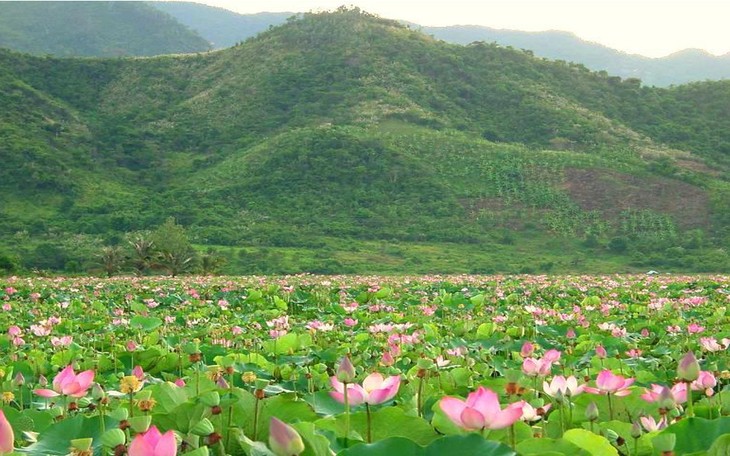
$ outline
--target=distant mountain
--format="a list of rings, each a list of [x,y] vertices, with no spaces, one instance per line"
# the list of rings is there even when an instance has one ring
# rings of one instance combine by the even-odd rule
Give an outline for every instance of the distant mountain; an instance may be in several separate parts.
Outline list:
[[[663,87],[694,81],[730,79],[730,55],[717,57],[701,50],[684,50],[663,58],[652,58],[624,53],[597,43],[585,41],[571,33],[558,31],[528,32],[496,29],[480,26],[423,27],[409,23],[413,27],[444,41],[461,44],[467,44],[477,41],[494,42],[500,45],[529,50],[537,56],[557,60],[579,63],[594,71],[606,71],[610,74],[624,78],[638,78],[646,85]],[[151,5],[173,16],[211,42],[218,48],[227,47],[253,36],[269,27],[282,24],[295,13],[263,13],[251,15],[243,15],[227,10],[190,2],[152,2]]]
[[[666,86],[694,81],[726,79],[730,77],[730,54],[718,57],[701,50],[692,49],[684,50],[662,58],[650,58],[644,56],[624,53],[596,43],[584,41],[572,33],[558,31],[530,32],[497,29],[481,26],[451,26],[447,27],[421,27],[422,31],[449,42],[467,44],[477,41],[494,42],[501,45],[532,51],[537,56],[555,60],[561,60],[583,64],[588,68],[597,71],[606,71],[610,74],[624,78],[639,78],[646,85]]]
[[[243,15],[224,9],[191,2],[166,2],[157,1],[148,3],[149,5],[162,11],[177,19],[181,23],[198,33],[208,41],[217,49],[227,48],[268,29],[286,22],[287,18],[295,15],[295,13],[263,13]]]
[[[148,56],[164,54],[197,52],[210,50],[210,44],[195,32],[182,25],[170,16],[142,2],[77,1],[27,1],[1,1],[0,6],[0,46],[22,52],[39,55],[49,54],[61,57],[77,56]]]
[[[730,81],[693,83],[669,89],[643,87],[637,82],[590,71],[580,65],[539,59],[526,52],[491,44],[454,45],[357,10],[340,9],[337,13],[308,14],[219,52],[136,59],[55,59],[0,51],[0,246],[32,268],[70,269],[83,261],[81,242],[121,243],[125,232],[154,228],[171,215],[187,228],[197,244],[231,251],[229,272],[449,272],[628,271],[662,269],[716,271],[730,269],[730,173]]]

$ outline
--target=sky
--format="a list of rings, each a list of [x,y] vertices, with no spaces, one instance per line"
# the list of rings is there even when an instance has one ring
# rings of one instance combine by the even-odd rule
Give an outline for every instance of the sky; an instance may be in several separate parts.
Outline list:
[[[580,0],[564,1],[542,0],[325,0],[191,0],[247,14],[266,11],[273,12],[289,11],[294,12],[329,10],[344,4],[357,6],[366,11],[387,18],[405,20],[426,26],[467,25],[481,25],[495,28],[532,31],[559,30],[572,32],[583,39],[600,43],[618,50],[653,57],[661,57],[683,49],[700,48],[718,56],[730,52],[730,0]]]

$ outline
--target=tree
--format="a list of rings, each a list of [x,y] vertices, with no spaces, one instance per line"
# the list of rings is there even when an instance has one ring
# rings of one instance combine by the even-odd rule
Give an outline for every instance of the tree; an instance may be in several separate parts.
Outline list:
[[[215,274],[219,273],[222,266],[226,263],[226,259],[223,257],[218,255],[214,250],[209,248],[205,254],[201,255],[199,264],[201,272],[205,275]]]
[[[100,268],[108,277],[112,277],[117,272],[121,270],[126,260],[126,254],[120,246],[104,246],[97,257],[97,262]]]
[[[190,271],[194,266],[197,255],[189,240],[188,236],[184,227],[178,224],[173,217],[170,217],[159,227],[150,236],[157,253],[156,257],[161,267],[165,269],[174,277],[181,273]]]
[[[153,266],[155,251],[155,246],[153,241],[149,238],[149,234],[143,233],[135,233],[128,242],[132,250],[132,254],[130,260],[131,265],[134,270],[136,276],[141,276]]]

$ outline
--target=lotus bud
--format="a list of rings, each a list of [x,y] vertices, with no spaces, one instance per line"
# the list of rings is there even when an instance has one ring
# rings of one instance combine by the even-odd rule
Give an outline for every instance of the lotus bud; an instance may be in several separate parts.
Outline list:
[[[599,417],[599,411],[596,403],[594,402],[590,402],[586,408],[585,413],[586,419],[590,421],[596,421]]]
[[[603,359],[607,358],[607,352],[605,348],[601,345],[599,345],[595,347],[596,355],[599,359]]]
[[[25,378],[22,373],[19,372],[14,378],[12,384],[15,387],[19,387],[25,384]]]
[[[45,387],[48,385],[48,381],[46,377],[44,375],[40,375],[38,381],[38,386]]]
[[[294,428],[274,417],[270,419],[270,426],[269,447],[276,456],[297,456],[305,450],[305,447],[301,437]]]
[[[634,421],[631,428],[631,437],[635,439],[637,439],[641,437],[642,433],[642,429],[640,424],[638,421]]]
[[[395,362],[395,361],[392,354],[388,351],[385,351],[381,357],[380,363],[384,366],[387,367],[392,366]]]
[[[669,387],[663,386],[656,402],[659,407],[664,409],[669,410],[675,407],[676,405],[675,399],[671,390]]]
[[[344,356],[341,360],[337,368],[336,373],[336,379],[343,383],[353,383],[355,379],[355,369],[348,356]]]
[[[106,398],[106,394],[100,384],[96,383],[92,386],[91,393],[92,399],[99,400]]]
[[[143,381],[145,376],[144,370],[143,370],[141,366],[137,365],[132,370],[132,375],[133,375],[139,379],[137,380]]]
[[[230,385],[229,384],[223,376],[221,376],[216,380],[216,384],[219,388],[224,389],[229,389]]]
[[[677,377],[681,380],[686,382],[690,382],[695,380],[699,377],[700,371],[700,367],[698,362],[692,351],[690,351],[680,360],[677,369]]]

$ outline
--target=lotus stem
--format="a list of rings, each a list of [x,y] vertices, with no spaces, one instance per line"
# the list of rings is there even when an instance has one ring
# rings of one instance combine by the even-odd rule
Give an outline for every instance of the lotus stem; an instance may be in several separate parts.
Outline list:
[[[371,420],[371,416],[370,407],[368,403],[365,404],[366,407],[367,425],[367,443],[372,443]]]
[[[344,394],[345,416],[345,426],[346,430],[345,443],[345,447],[349,446],[348,445],[348,440],[350,432],[350,407],[348,393],[348,383],[343,381],[344,389]]]
[[[609,419],[612,420],[614,419],[613,408],[611,397],[611,395],[609,392],[607,395],[607,399],[609,411]]]
[[[693,400],[692,395],[691,382],[689,381],[685,381],[687,394],[687,405],[688,403],[687,412],[687,416],[690,417],[694,417]]]

